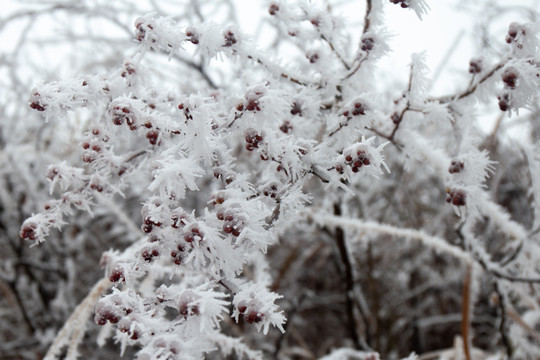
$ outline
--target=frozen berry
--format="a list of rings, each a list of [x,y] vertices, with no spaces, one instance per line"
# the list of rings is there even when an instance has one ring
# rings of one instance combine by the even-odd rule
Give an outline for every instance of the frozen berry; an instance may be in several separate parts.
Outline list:
[[[225,41],[224,46],[227,47],[231,47],[232,45],[236,44],[237,41],[233,32],[229,30],[224,36],[225,37]]]
[[[199,42],[199,38],[197,34],[195,33],[194,29],[190,28],[188,28],[186,32],[186,35],[189,41],[194,44],[198,44]]]
[[[499,96],[498,97],[498,104],[501,111],[505,111],[509,110],[511,106],[510,95],[509,93],[505,93]]]
[[[482,61],[483,60],[474,58],[470,60],[469,65],[469,73],[473,74],[477,74],[481,72],[482,70]]]
[[[156,131],[148,131],[146,134],[146,138],[148,139],[150,144],[152,145],[156,145],[158,143],[159,133]]]
[[[287,120],[285,120],[280,126],[279,128],[282,132],[286,134],[293,129],[289,121]],[[292,110],[291,111],[292,113]]]
[[[110,281],[113,282],[125,281],[124,270],[120,265],[115,265],[112,270],[110,275],[109,278]]]
[[[21,229],[19,234],[21,238],[33,241],[36,240],[36,234],[37,224],[33,223],[29,223],[24,225]]]
[[[451,174],[460,172],[464,167],[464,163],[461,161],[453,160],[452,159],[451,164],[448,170]]]
[[[258,323],[261,321],[262,321],[263,314],[262,314],[255,310],[251,310],[245,317],[246,321],[251,324],[252,323]]]
[[[268,11],[271,16],[272,14],[272,16],[276,14],[279,10],[279,6],[277,4],[273,3],[274,4],[271,4]]]
[[[365,51],[369,51],[373,49],[375,42],[373,38],[369,37],[365,38],[363,38],[362,41],[361,50]]]
[[[391,119],[393,123],[397,125],[398,124],[400,123],[401,119],[400,115],[396,112],[395,112],[391,115]]]
[[[301,105],[297,102],[293,102],[292,105],[290,112],[293,115],[297,115],[301,116],[302,114],[302,109]]]
[[[516,79],[518,78],[518,74],[516,70],[512,67],[507,67],[502,74],[502,79],[505,84],[511,89],[515,88],[516,84]]]
[[[319,57],[318,53],[310,53],[312,54],[307,54],[306,57],[309,61],[311,63],[316,63],[319,58]]]

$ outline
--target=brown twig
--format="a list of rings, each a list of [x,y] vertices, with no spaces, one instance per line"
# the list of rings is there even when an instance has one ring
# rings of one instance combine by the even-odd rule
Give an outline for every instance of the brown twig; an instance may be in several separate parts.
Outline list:
[[[280,75],[281,77],[286,79],[296,84],[304,86],[308,86],[309,84],[293,77],[282,71]],[[247,55],[247,59],[254,60],[259,64],[268,69],[270,68],[264,61],[257,57],[255,57],[251,55]]]
[[[327,39],[324,34],[320,33],[320,38],[328,44],[332,52],[336,55],[343,65],[347,70],[350,70],[350,65],[348,64],[347,63],[342,56],[335,48],[335,47],[332,42]]]
[[[437,98],[430,99],[430,101],[437,101],[440,103],[446,103],[465,98],[473,94],[477,90],[479,86],[493,76],[500,69],[505,66],[506,62],[502,62],[497,65],[490,71],[482,77],[479,81],[462,93],[455,95],[450,95]]]
[[[361,344],[359,335],[357,331],[354,313],[354,300],[353,302],[354,285],[353,272],[346,244],[344,230],[338,226],[335,228],[334,239],[338,248],[341,260],[344,266],[345,286],[346,306],[346,310],[348,322],[348,330],[354,344],[357,349],[363,349]],[[342,213],[340,203],[334,203],[334,215],[340,217]]]
[[[470,325],[471,303],[471,288],[472,266],[469,264],[467,264],[464,282],[463,286],[462,303],[462,313],[461,332],[463,340],[463,348],[466,360],[471,360],[470,347]]]
[[[506,308],[507,308],[505,299],[499,288],[498,283],[494,280],[494,289],[497,295],[497,302],[499,306],[501,313],[501,321],[499,325],[499,331],[501,335],[502,342],[506,350],[507,355],[508,359],[512,359],[513,351],[512,345],[510,340],[506,331],[507,315]]]
[[[372,9],[372,0],[366,0],[366,11],[364,19],[364,23],[363,34],[366,34],[369,30],[371,24],[370,20],[370,16]]]

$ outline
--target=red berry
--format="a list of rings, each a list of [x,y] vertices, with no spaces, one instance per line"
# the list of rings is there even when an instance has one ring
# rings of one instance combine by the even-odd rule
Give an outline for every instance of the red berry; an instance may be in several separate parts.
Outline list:
[[[225,42],[224,46],[226,47],[230,47],[235,44],[236,44],[237,41],[235,37],[233,32],[229,30],[224,36],[225,38]]]
[[[280,126],[279,128],[282,132],[286,134],[289,133],[290,130],[292,130],[292,126],[291,126],[289,121],[285,120]],[[291,111],[292,113],[292,110]]]
[[[123,268],[121,266],[117,265],[115,265],[111,272],[111,276],[110,274],[109,279],[111,282],[125,281],[124,272]]]
[[[245,318],[248,323],[257,323],[261,321],[263,316],[262,314],[255,310],[251,310]]]
[[[469,73],[473,74],[477,74],[481,72],[482,70],[482,60],[480,59],[471,59],[469,63]]]
[[[37,224],[33,223],[30,223],[23,226],[19,234],[21,238],[26,239],[33,241],[36,240],[36,235],[35,231],[37,228]]]
[[[362,41],[361,50],[365,51],[369,51],[373,49],[374,45],[375,42],[373,38],[369,37],[367,38],[363,38]]]
[[[297,102],[293,102],[292,105],[290,112],[293,115],[297,115],[301,116],[302,114],[302,110],[301,105]]]
[[[279,10],[279,6],[276,4],[271,4],[268,11],[271,16],[272,14],[272,16],[276,14]]]
[[[505,84],[512,89],[515,88],[516,84],[516,80],[518,76],[518,74],[516,70],[512,67],[507,67],[509,68],[506,68],[502,75],[502,79]]]
[[[146,133],[146,137],[149,141],[151,145],[155,145],[158,143],[159,133],[156,131],[149,131]]]

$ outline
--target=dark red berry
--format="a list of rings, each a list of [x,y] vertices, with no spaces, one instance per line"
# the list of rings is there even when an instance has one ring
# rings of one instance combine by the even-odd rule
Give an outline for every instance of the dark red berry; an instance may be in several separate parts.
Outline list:
[[[363,38],[362,41],[361,50],[365,51],[369,51],[373,49],[374,45],[375,42],[373,38],[369,37],[367,38]]]
[[[473,74],[477,74],[481,72],[482,70],[482,60],[480,59],[471,59],[469,63],[469,73]]]
[[[309,59],[310,64],[311,63],[316,63],[319,58],[319,57],[318,53],[312,53],[314,54],[309,54],[305,56]]]
[[[279,128],[282,132],[286,134],[290,131],[292,130],[292,126],[291,126],[289,121],[287,120],[285,120],[280,126]],[[292,110],[291,111],[292,113]]]
[[[146,137],[151,145],[156,145],[158,142],[159,135],[158,131],[157,131],[151,130],[153,131],[149,131],[146,133]]]
[[[33,241],[37,240],[36,239],[36,234],[35,230],[37,229],[37,224],[33,223],[30,223],[23,226],[19,234],[21,238]]]
[[[199,42],[199,39],[197,34],[196,34],[194,30],[190,29],[189,28],[186,32],[186,35],[191,42],[191,43],[196,44],[200,43]]]
[[[451,164],[448,170],[451,174],[460,172],[464,167],[464,163],[462,161],[458,161],[455,160],[451,161]]]
[[[255,99],[248,99],[248,103],[246,105],[246,110],[251,111],[259,111],[262,109],[260,109],[258,101]]]
[[[109,279],[112,283],[113,282],[125,281],[124,272],[123,268],[121,266],[117,265],[115,265],[111,272],[111,276],[110,274]]]
[[[290,112],[293,115],[297,115],[301,116],[302,114],[302,110],[301,105],[297,102],[293,102],[292,105]]]
[[[224,36],[225,37],[225,41],[224,46],[226,47],[230,47],[235,44],[236,44],[237,41],[233,32],[229,30]]]
[[[456,206],[464,206],[466,203],[466,197],[465,193],[461,191],[457,191],[452,198],[452,204]]]
[[[273,4],[270,5],[269,10],[268,9],[269,14],[273,16],[274,15],[279,11],[279,7],[278,5],[273,3]]]
[[[505,84],[511,89],[515,88],[516,84],[516,80],[518,76],[518,74],[516,70],[512,67],[507,67],[504,71],[502,75],[502,79]]]
[[[498,104],[501,111],[505,111],[509,110],[511,105],[510,102],[510,97],[509,93],[505,93],[502,95],[497,97],[499,101]]]
[[[251,310],[245,318],[248,323],[257,323],[261,321],[263,316],[262,314],[255,310]]]

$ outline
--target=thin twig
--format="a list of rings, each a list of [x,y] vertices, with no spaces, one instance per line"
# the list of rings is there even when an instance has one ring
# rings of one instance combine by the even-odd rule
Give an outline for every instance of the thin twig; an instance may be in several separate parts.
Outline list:
[[[370,15],[372,10],[372,0],[366,0],[366,11],[364,19],[364,23],[363,34],[366,34],[369,30],[371,23],[370,19]]]
[[[506,301],[504,297],[499,288],[498,284],[495,280],[493,283],[495,291],[497,295],[497,299],[500,311],[501,311],[501,321],[499,325],[499,331],[501,335],[502,342],[506,350],[507,355],[508,359],[512,359],[513,351],[512,345],[508,335],[506,331],[507,315],[506,308]]]
[[[342,56],[335,48],[335,47],[332,42],[327,39],[324,34],[320,33],[320,38],[326,42],[329,46],[332,52],[336,55],[343,65],[347,70],[350,70],[350,65],[346,62]]]
[[[304,86],[308,86],[309,84],[293,77],[282,71],[280,74],[280,77],[284,78],[296,84]],[[264,61],[257,57],[255,57],[251,55],[247,55],[248,60],[249,59],[254,60],[265,68],[270,69],[270,66],[265,63]]]
[[[345,278],[346,311],[348,320],[348,330],[354,344],[357,349],[364,349],[360,342],[360,338],[357,331],[353,305],[354,303],[352,298],[353,294],[354,286],[353,272],[346,244],[344,230],[337,225],[335,229],[334,239],[338,248],[341,260],[344,266]],[[342,215],[341,206],[339,203],[334,203],[334,216],[339,217]]]
[[[456,100],[460,100],[469,96],[473,94],[477,90],[479,86],[490,78],[499,70],[506,65],[506,62],[501,62],[485,75],[473,86],[464,92],[456,95],[449,95],[437,98],[430,99],[430,101],[437,101],[442,104],[451,102]]]
[[[463,348],[466,360],[471,360],[470,347],[470,325],[471,303],[471,288],[472,268],[471,264],[467,264],[464,282],[463,286],[462,303],[462,311],[461,332],[463,340]]]

